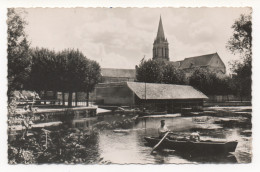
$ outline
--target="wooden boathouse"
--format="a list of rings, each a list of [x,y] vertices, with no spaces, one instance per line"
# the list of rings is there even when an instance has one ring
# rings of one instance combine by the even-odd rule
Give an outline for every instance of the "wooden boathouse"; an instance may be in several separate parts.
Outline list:
[[[153,110],[157,111],[161,111],[174,112],[189,108],[194,109],[199,109],[203,107],[204,100],[208,98],[205,94],[188,85],[161,84],[155,83],[129,82],[116,82],[114,83],[106,83],[98,84],[95,89],[96,99],[97,104],[102,105],[129,106],[133,106],[146,107]]]

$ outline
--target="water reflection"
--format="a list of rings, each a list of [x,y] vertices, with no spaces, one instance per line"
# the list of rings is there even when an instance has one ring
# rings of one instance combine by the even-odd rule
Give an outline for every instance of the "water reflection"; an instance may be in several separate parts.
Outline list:
[[[126,164],[132,163],[145,164],[150,163],[154,164],[169,163],[247,163],[251,162],[251,133],[250,135],[251,127],[251,113],[241,113],[245,119],[241,118],[237,118],[238,113],[223,110],[221,111],[212,109],[209,111],[214,112],[214,116],[209,115],[205,112],[196,116],[196,117],[190,115],[177,117],[147,118],[137,120],[133,128],[129,129],[129,132],[121,133],[116,133],[111,130],[106,130],[99,132],[96,148],[93,148],[93,154],[96,150],[103,160],[113,163]],[[147,136],[158,136],[158,128],[162,119],[164,119],[168,128],[177,134],[183,135],[187,135],[194,131],[200,131],[201,139],[219,140],[238,140],[238,145],[236,150],[233,154],[203,156],[186,154],[171,150],[157,150],[154,154],[150,154],[152,148],[147,146],[144,137]],[[105,116],[97,118],[95,122],[103,121],[110,122],[122,120],[133,117],[131,116],[107,114]],[[85,125],[87,127],[91,127],[95,120]],[[79,127],[79,121],[76,121],[74,127]],[[243,124],[240,128],[237,124]],[[236,118],[232,118],[234,114]],[[228,120],[230,123],[226,124]]]

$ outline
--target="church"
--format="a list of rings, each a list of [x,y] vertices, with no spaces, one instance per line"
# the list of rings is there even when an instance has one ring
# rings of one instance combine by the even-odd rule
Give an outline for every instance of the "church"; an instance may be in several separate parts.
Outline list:
[[[101,82],[95,86],[95,90],[92,97],[98,105],[102,105],[139,106],[146,106],[151,108],[155,108],[156,111],[165,110],[168,112],[173,112],[180,111],[184,108],[200,109],[203,106],[204,102],[208,97],[198,90],[188,85],[163,84],[153,83],[146,83],[136,82],[136,70],[134,69],[101,68]],[[169,48],[169,44],[164,32],[162,20],[160,17],[156,38],[154,39],[152,53],[152,60],[163,60],[184,71],[186,76],[189,77],[196,68],[203,68],[215,72],[219,77],[224,76],[226,72],[226,68],[218,53],[207,54],[199,56],[187,57],[180,61],[171,61]]]
[[[162,59],[168,62],[168,63],[172,63],[175,67],[181,69],[185,72],[187,78],[191,75],[195,68],[202,68],[207,69],[214,72],[219,75],[224,75],[226,72],[226,67],[225,65],[218,54],[218,53],[207,54],[198,56],[184,58],[183,60],[179,61],[170,61],[169,48],[169,44],[167,39],[165,36],[161,17],[160,17],[158,29],[156,38],[155,39],[153,45],[153,54],[152,58],[153,60]],[[120,82],[124,82],[135,81],[136,75],[135,69],[121,69],[105,68],[101,68],[101,74],[102,76],[101,83]]]

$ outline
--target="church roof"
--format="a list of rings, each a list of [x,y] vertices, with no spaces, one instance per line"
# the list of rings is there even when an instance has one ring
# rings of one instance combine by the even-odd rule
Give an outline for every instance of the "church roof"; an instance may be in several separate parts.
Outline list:
[[[212,58],[216,55],[218,56],[218,54],[216,53],[212,53],[214,54],[209,54],[198,56],[186,58],[182,61],[180,63],[180,68],[184,69],[187,68],[195,67],[208,66]]]
[[[156,40],[159,39],[163,39],[164,40],[165,39],[163,27],[162,22],[161,15],[160,18],[158,29]]]
[[[145,83],[137,82],[127,82],[128,87],[135,93],[138,98],[143,99],[168,99],[205,99],[209,98],[206,95],[199,91],[195,89],[191,86],[187,85],[164,84],[152,83],[146,83],[145,87]]]
[[[105,77],[118,77],[131,78],[135,78],[136,72],[135,74],[135,69],[124,69],[108,68],[101,68],[101,75]]]

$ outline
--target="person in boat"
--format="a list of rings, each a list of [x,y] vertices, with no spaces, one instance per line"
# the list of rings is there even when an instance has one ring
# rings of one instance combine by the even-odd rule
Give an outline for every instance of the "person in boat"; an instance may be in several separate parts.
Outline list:
[[[163,137],[166,133],[170,131],[165,124],[165,120],[161,120],[161,124],[159,128],[158,127],[159,138],[163,138]]]
[[[190,141],[197,142],[201,141],[200,140],[200,136],[198,131],[196,132],[191,133],[190,137]]]

